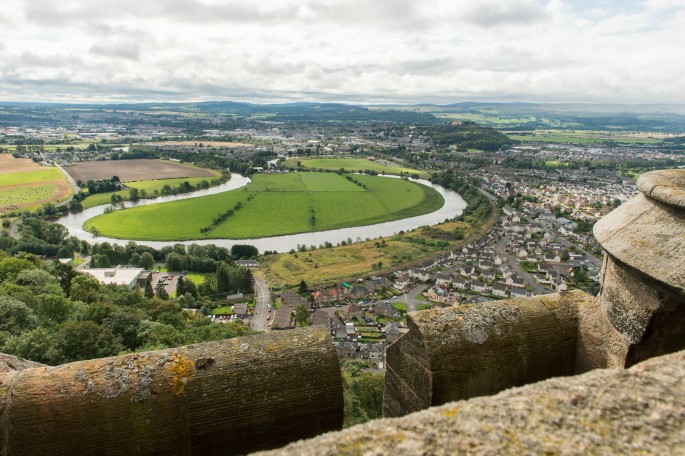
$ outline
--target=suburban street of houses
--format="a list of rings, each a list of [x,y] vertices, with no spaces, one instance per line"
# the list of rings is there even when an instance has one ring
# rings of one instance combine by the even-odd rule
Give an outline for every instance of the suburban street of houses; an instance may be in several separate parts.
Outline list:
[[[503,239],[496,245],[495,250],[498,255],[507,261],[513,270],[515,274],[524,279],[525,283],[531,287],[536,295],[545,294],[553,291],[548,288],[543,287],[534,277],[523,269],[517,259],[506,251],[506,247],[508,244],[508,239]]]
[[[255,305],[254,313],[250,324],[252,329],[258,331],[264,331],[268,329],[268,325],[269,307],[271,303],[271,295],[268,283],[264,280],[258,277],[254,277]]]

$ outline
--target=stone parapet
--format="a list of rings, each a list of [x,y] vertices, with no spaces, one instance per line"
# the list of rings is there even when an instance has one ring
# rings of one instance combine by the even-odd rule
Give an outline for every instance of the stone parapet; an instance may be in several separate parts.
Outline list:
[[[286,332],[277,332],[165,350],[71,363],[55,367],[15,364],[0,377],[3,405],[0,434],[0,454],[14,456],[43,454],[60,455],[129,455],[133,454],[198,455],[241,454],[260,449],[273,448],[294,440],[341,428],[343,417],[342,385],[338,359],[330,336],[322,328],[314,327]],[[9,356],[10,364],[18,359]]]
[[[648,360],[629,369],[602,369],[573,377],[557,378],[506,391],[496,395],[451,403],[398,418],[379,420],[292,444],[277,450],[257,454],[286,456],[383,455],[486,455],[563,454],[567,455],[683,454],[685,441],[685,351]]]
[[[528,298],[522,298],[464,306],[460,305],[409,314],[407,320],[409,331],[388,347],[384,403],[384,415],[389,417],[402,415],[451,401],[496,393],[504,389],[558,376],[573,375],[576,370],[576,359],[579,309],[584,309],[597,305],[592,297],[580,291],[572,291]]]

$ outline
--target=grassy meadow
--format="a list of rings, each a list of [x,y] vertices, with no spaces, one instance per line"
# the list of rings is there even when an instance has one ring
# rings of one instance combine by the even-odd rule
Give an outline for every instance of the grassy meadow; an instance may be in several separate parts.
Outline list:
[[[139,190],[145,190],[149,196],[162,189],[166,184],[172,187],[177,187],[186,181],[193,186],[205,180],[211,183],[212,177],[202,177],[200,178],[181,178],[163,179],[142,181],[128,182],[123,183],[128,187],[135,188]],[[100,205],[111,203],[111,195],[116,194],[122,197],[123,201],[128,201],[130,194],[129,190],[122,190],[120,191],[102,193],[90,195],[81,202],[84,209],[86,209]]]
[[[432,212],[444,204],[442,196],[431,188],[402,179],[367,176],[353,176],[367,188],[352,183],[344,177],[333,173],[309,173],[257,174],[249,185],[244,188],[216,195],[132,208],[98,216],[87,221],[83,228],[97,227],[103,236],[144,240],[166,240],[170,241],[215,238],[248,239],[379,223]],[[222,222],[212,225],[213,219],[235,207],[239,202],[242,207]],[[201,232],[202,228],[212,226],[212,230]]]
[[[0,172],[0,212],[18,209],[31,210],[38,207],[42,204],[50,202],[57,202],[65,200],[72,194],[72,190],[60,170],[54,167],[41,167],[30,162],[21,164],[20,160],[4,157],[2,164],[8,168],[0,170],[6,172]]]
[[[368,170],[374,171],[385,174],[398,175],[402,173],[413,174],[418,174],[422,178],[427,178],[429,174],[424,171],[404,167],[394,166],[388,166],[366,159],[320,159],[316,158],[312,159],[290,159],[285,161],[285,166],[296,168],[298,160],[304,168],[331,170],[338,170],[342,168],[348,171],[354,172]]]
[[[462,229],[467,239],[475,232],[474,227],[464,222],[446,222],[427,229],[421,228],[400,235],[383,238],[382,242],[378,239],[369,240],[346,245],[303,252],[269,255],[264,257],[258,274],[263,275],[273,286],[296,286],[302,278],[312,287],[330,283],[336,281],[363,276],[401,264],[417,260],[443,251],[448,247],[434,236],[446,237],[457,228]],[[464,241],[448,241],[449,246],[453,246]]]

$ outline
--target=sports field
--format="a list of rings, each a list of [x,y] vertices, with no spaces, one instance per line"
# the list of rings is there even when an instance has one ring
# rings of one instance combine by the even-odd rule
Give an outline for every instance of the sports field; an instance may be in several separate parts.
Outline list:
[[[366,159],[316,159],[292,159],[286,160],[285,166],[296,168],[298,161],[304,168],[331,170],[339,170],[343,168],[348,171],[353,172],[362,172],[365,170],[375,171],[379,173],[398,175],[402,173],[411,174],[417,174],[422,178],[429,177],[427,172],[404,167],[387,165]]]
[[[0,154],[0,212],[22,209],[31,209],[44,203],[64,201],[73,191],[58,168],[41,166],[28,159],[16,159],[8,154]]]
[[[128,209],[98,216],[86,222],[84,229],[96,227],[102,235],[117,238],[172,241],[211,238],[245,239],[317,231],[385,222],[432,212],[445,204],[442,196],[431,188],[405,180],[383,177],[353,176],[361,185],[351,182],[344,177],[333,173],[313,173],[308,172],[272,175],[256,174],[248,187],[216,195]],[[213,224],[213,220],[230,210],[234,211],[224,219]],[[235,210],[239,202],[241,207]]]

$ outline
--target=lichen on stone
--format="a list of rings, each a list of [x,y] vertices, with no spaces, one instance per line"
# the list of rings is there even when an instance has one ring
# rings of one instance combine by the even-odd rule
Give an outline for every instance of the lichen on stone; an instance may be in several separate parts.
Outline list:
[[[164,364],[163,373],[171,388],[173,393],[178,396],[183,394],[185,386],[192,378],[195,372],[195,365],[191,360],[179,353],[173,353]]]

